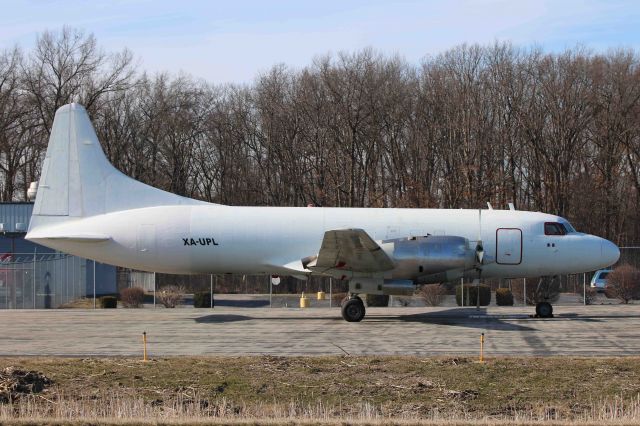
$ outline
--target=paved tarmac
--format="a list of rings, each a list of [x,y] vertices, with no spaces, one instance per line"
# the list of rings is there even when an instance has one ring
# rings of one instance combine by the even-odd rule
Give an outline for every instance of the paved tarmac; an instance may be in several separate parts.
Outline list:
[[[485,349],[487,356],[509,355],[526,356],[570,355],[575,356],[611,356],[640,355],[640,305],[611,305],[607,306],[554,306],[555,319],[537,319],[528,317],[534,308],[514,307],[491,307],[478,311],[474,308],[416,308],[412,307],[368,308],[365,320],[359,323],[348,323],[341,319],[339,308],[314,308],[310,309],[218,307],[214,309],[158,308],[103,310],[0,310],[0,355],[117,356],[122,355],[137,356],[142,354],[141,333],[147,331],[150,356],[207,355],[244,355],[265,354],[286,356],[343,354],[360,355],[477,355],[479,348],[479,337],[484,331],[486,340]]]

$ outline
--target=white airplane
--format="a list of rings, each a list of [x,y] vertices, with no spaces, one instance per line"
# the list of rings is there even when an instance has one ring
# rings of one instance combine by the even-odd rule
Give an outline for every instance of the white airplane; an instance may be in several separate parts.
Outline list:
[[[541,277],[592,271],[614,264],[619,258],[618,246],[605,239],[578,232],[562,217],[542,213],[510,210],[281,207],[238,207],[213,204],[186,198],[151,187],[126,176],[111,165],[104,154],[85,109],[77,103],[62,106],[56,113],[39,184],[27,239],[50,248],[106,263],[141,270],[180,274],[245,274],[288,275],[302,279],[316,275],[348,280],[350,296],[342,304],[342,315],[346,321],[361,321],[366,311],[359,294],[403,294],[414,291],[416,284],[446,282],[460,279]],[[552,306],[542,301],[535,309],[540,316],[551,316]]]

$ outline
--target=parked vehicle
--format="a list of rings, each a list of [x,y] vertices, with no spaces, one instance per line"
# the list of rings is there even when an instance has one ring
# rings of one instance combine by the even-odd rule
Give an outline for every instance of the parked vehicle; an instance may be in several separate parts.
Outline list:
[[[607,284],[607,276],[613,271],[610,269],[605,269],[596,271],[591,280],[590,287],[597,289],[598,292],[604,292]]]

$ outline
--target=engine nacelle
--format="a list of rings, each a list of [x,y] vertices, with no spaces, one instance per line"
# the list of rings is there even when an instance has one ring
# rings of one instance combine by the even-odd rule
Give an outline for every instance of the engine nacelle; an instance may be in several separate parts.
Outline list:
[[[381,247],[393,260],[397,266],[392,273],[394,279],[409,279],[420,281],[420,277],[436,276],[440,279],[452,278],[475,266],[476,258],[475,247],[471,247],[469,240],[463,237],[455,236],[428,236],[426,237],[417,237],[406,239],[398,239],[384,242]]]

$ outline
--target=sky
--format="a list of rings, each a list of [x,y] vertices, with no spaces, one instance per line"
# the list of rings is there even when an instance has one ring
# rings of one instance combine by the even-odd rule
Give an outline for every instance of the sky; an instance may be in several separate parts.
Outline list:
[[[27,51],[33,46],[39,33],[45,30],[59,30],[64,24],[94,34],[100,46],[107,51],[119,51],[126,47],[134,53],[140,69],[153,73],[167,71],[175,74],[181,72],[216,83],[249,83],[260,73],[268,71],[273,65],[283,63],[295,69],[309,65],[315,56],[344,51],[351,52],[368,47],[390,55],[397,54],[416,65],[425,57],[432,56],[463,43],[492,44],[497,41],[508,41],[517,46],[538,46],[547,51],[557,52],[580,45],[598,51],[616,48],[640,48],[640,0],[453,0],[447,1],[307,0],[201,0],[197,1],[181,0],[0,0],[0,50],[19,46]]]

